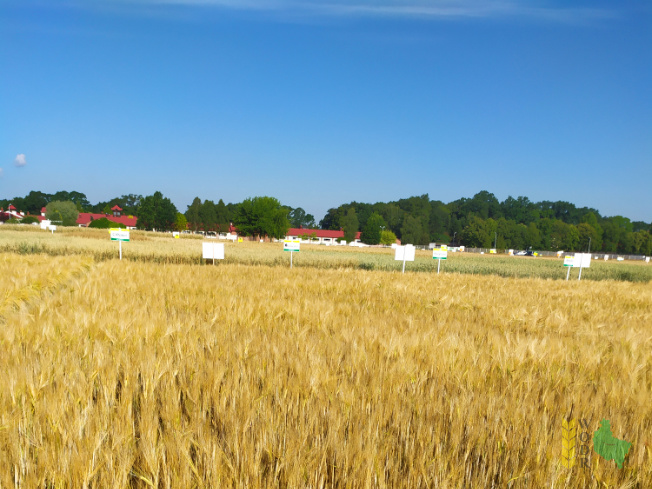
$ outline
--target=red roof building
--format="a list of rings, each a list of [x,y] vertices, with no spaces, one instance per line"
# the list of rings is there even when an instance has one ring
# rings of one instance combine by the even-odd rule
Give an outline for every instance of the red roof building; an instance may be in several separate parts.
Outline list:
[[[88,227],[91,222],[98,219],[105,218],[113,222],[122,224],[131,229],[135,229],[137,222],[137,217],[133,216],[122,216],[120,215],[116,216],[114,210],[114,215],[99,213],[79,213],[76,223],[81,227]]]
[[[299,228],[289,228],[286,234],[286,239],[295,240],[302,240],[311,241],[317,244],[333,244],[337,242],[337,239],[344,239],[344,230],[328,230]],[[361,232],[357,232],[355,238],[355,243],[360,241]]]

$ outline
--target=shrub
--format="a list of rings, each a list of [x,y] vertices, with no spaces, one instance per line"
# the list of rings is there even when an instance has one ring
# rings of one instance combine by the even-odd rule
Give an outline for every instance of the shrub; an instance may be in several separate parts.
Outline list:
[[[38,218],[34,216],[25,216],[20,222],[23,224],[37,224],[40,222]]]
[[[105,229],[114,228],[126,228],[126,225],[119,223],[114,222],[106,218],[101,218],[92,221],[88,227],[93,228]]]

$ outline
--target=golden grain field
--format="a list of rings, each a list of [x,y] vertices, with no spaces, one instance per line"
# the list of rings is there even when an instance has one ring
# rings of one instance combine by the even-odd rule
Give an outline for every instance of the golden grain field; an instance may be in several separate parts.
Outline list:
[[[118,257],[118,243],[110,241],[108,230],[81,228],[60,228],[53,234],[33,226],[15,226],[3,225],[0,231],[0,250],[26,255],[35,254],[47,254],[53,256],[83,256],[98,261],[111,260]],[[497,255],[451,252],[441,266],[441,273],[458,273],[476,275],[496,275],[507,277],[565,279],[567,270],[563,266],[563,258],[510,257],[504,254]],[[394,250],[388,248],[333,246],[302,244],[300,253],[294,255],[294,266],[327,269],[344,269],[394,271],[401,271],[402,263],[394,260]],[[157,233],[142,231],[131,231],[131,241],[123,244],[123,259],[131,261],[165,264],[181,264],[194,265],[202,263],[202,240],[200,236],[185,234],[179,239],[174,239],[170,233]],[[289,267],[289,253],[283,251],[281,243],[261,243],[255,242],[233,243],[221,241],[225,244],[225,261],[221,264],[233,264],[275,266]],[[621,262],[594,260],[590,268],[583,270],[582,280],[618,280],[638,282],[652,282],[652,264],[633,260]],[[416,250],[416,260],[406,265],[406,272],[437,273],[437,260],[432,260],[432,250]],[[579,272],[575,269],[571,273],[572,279],[576,280]]]
[[[0,488],[332,487],[652,487],[652,288],[649,283],[543,280],[455,274],[409,274],[349,269],[295,268],[225,264],[213,267],[110,260],[88,264],[71,258],[70,272],[0,313]],[[587,419],[592,433],[601,419],[610,419],[614,436],[633,443],[622,470],[591,452],[589,468],[562,467],[562,421],[572,411],[573,417]],[[61,267],[63,257],[2,253],[0,263],[2,292],[41,282]]]

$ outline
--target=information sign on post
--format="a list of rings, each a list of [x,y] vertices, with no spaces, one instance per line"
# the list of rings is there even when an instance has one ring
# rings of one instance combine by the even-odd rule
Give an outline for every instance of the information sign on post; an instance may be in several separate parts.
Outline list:
[[[112,228],[108,231],[110,232],[110,240],[119,242],[119,255],[120,261],[122,258],[122,241],[130,241],[129,230],[118,228]]]
[[[446,260],[447,258],[447,249],[444,244],[440,249],[434,249],[433,252],[433,259],[437,259],[438,261],[438,267],[437,272],[439,275],[440,269],[441,260]]]
[[[564,267],[568,267],[567,280],[569,279],[570,272],[570,268],[576,267],[580,269],[579,270],[578,281],[581,277],[582,268],[588,268],[590,267],[592,255],[589,253],[575,253],[574,256],[564,256]]]
[[[290,253],[290,257],[291,257],[290,261],[291,269],[293,266],[293,252],[299,252],[300,250],[300,241],[298,240],[284,240],[283,245],[283,250],[285,251],[289,251]]]
[[[405,265],[406,261],[415,261],[415,247],[409,244],[402,246],[397,246],[395,249],[395,261],[403,261],[403,265],[402,272],[404,273],[405,269]]]
[[[204,242],[202,244],[202,252],[203,259],[212,259],[214,265],[216,260],[224,259],[224,243]]]
[[[581,280],[582,269],[584,268],[588,268],[590,267],[592,255],[589,253],[576,253],[575,255],[577,260],[579,261],[579,265],[575,265],[579,267],[579,271],[578,280]]]

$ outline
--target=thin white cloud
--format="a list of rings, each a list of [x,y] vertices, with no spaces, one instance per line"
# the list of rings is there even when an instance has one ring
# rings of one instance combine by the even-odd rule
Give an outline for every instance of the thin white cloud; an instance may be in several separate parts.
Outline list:
[[[497,17],[511,16],[524,17],[531,17],[555,21],[568,21],[612,17],[612,12],[598,8],[578,8],[554,6],[548,6],[541,0],[406,0],[261,0],[103,0],[105,4],[121,5],[128,8],[138,5],[150,7],[163,6],[209,7],[235,10],[284,13],[294,15],[325,15],[347,17],[380,16],[432,18]]]
[[[4,169],[0,168],[0,178],[4,177],[3,176],[3,170]]]
[[[22,167],[26,165],[27,164],[25,154],[18,154],[15,159],[14,162],[15,166],[20,167]]]

